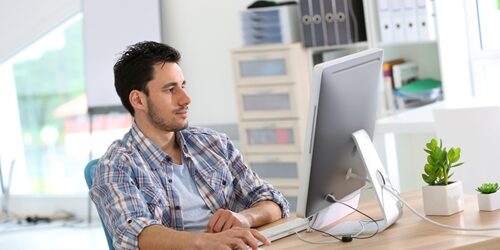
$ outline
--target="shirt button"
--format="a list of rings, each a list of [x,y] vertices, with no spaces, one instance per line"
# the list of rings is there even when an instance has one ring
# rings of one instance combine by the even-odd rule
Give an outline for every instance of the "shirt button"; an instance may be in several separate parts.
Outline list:
[[[226,185],[226,181],[224,179],[222,182],[222,185],[226,186],[224,185]]]
[[[172,183],[172,179],[168,179],[168,182],[171,183]]]
[[[176,210],[180,210],[181,209],[180,206],[175,206],[174,209]]]

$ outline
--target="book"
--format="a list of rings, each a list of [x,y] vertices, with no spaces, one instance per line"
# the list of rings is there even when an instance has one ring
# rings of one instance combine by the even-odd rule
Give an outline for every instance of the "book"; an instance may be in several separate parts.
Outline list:
[[[385,101],[386,110],[391,111],[395,110],[394,86],[393,77],[393,66],[399,64],[405,63],[404,59],[399,58],[399,59],[392,60],[384,62],[383,67],[383,82]]]
[[[411,62],[404,62],[406,63],[398,64],[393,66],[393,78],[394,90],[396,90],[400,88],[408,83],[416,80],[418,76],[418,67],[415,63]],[[405,100],[401,98],[396,98],[396,108],[399,109],[405,108]]]
[[[434,101],[438,99],[442,96],[441,85],[441,81],[432,79],[422,79],[413,81],[395,90],[397,95],[404,99],[415,99],[424,102]]]
[[[416,80],[418,76],[418,67],[415,63],[411,62],[404,62],[406,63],[398,64],[393,66],[393,73],[394,89],[395,89],[399,88],[408,83]]]

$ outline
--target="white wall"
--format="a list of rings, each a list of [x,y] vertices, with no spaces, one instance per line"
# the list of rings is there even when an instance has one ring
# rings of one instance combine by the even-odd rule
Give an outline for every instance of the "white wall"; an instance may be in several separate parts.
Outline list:
[[[61,21],[69,18],[81,10],[81,0],[46,0],[42,1],[34,0],[2,0],[0,4],[0,32],[1,36],[0,45],[0,63],[1,63],[44,35],[53,28],[59,25]]]
[[[162,0],[163,28],[163,41],[179,50],[182,55],[181,64],[187,83],[187,89],[193,100],[190,110],[191,114],[190,121],[192,125],[201,124],[205,125],[216,124],[237,123],[238,118],[230,53],[231,49],[243,46],[241,35],[239,11],[244,10],[253,1],[245,0],[214,0],[210,1],[188,0]]]
[[[466,0],[460,1],[445,0],[441,1],[435,1],[436,15],[436,22],[438,38],[438,47],[440,60],[442,81],[444,96],[447,100],[459,100],[472,96],[472,83],[468,41],[468,35],[466,17],[466,10],[464,4]]]

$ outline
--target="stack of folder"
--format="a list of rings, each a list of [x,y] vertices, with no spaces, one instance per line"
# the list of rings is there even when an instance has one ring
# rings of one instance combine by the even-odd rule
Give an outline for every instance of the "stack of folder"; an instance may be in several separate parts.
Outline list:
[[[434,0],[377,0],[380,35],[381,42],[389,43],[415,41],[431,41],[436,39],[434,4]]]
[[[436,101],[442,97],[441,82],[437,80],[431,79],[422,79],[420,80],[416,80],[396,89],[395,91],[396,95],[406,101],[415,101],[425,103]]]
[[[241,16],[243,36],[243,41],[246,46],[264,44],[289,44],[295,42],[300,41],[299,19],[299,13],[297,4],[290,4],[286,5],[279,5],[267,7],[253,8],[241,12]]]
[[[302,33],[303,43],[305,47],[315,47],[341,45],[355,43],[367,40],[364,13],[363,4],[363,0],[300,0],[300,20],[302,27]]]

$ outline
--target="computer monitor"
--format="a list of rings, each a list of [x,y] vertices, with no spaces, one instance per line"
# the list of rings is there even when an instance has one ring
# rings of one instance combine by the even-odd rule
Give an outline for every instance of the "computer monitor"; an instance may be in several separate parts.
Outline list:
[[[384,220],[376,223],[380,225],[362,225],[363,229],[359,229],[359,222],[347,225],[340,229],[338,235],[364,233],[375,230],[380,231],[387,227],[399,218],[401,211],[400,207],[388,192],[384,197],[382,185],[387,185],[389,182],[383,166],[371,141],[373,134],[377,113],[377,107],[383,60],[383,49],[370,49],[316,65],[313,72],[309,110],[305,140],[305,158],[299,178],[299,192],[297,208],[297,216],[306,218],[310,217],[331,205],[333,201],[327,198],[329,194],[339,201],[359,193],[367,181],[373,184],[383,211],[387,205],[388,211],[384,211]]]

